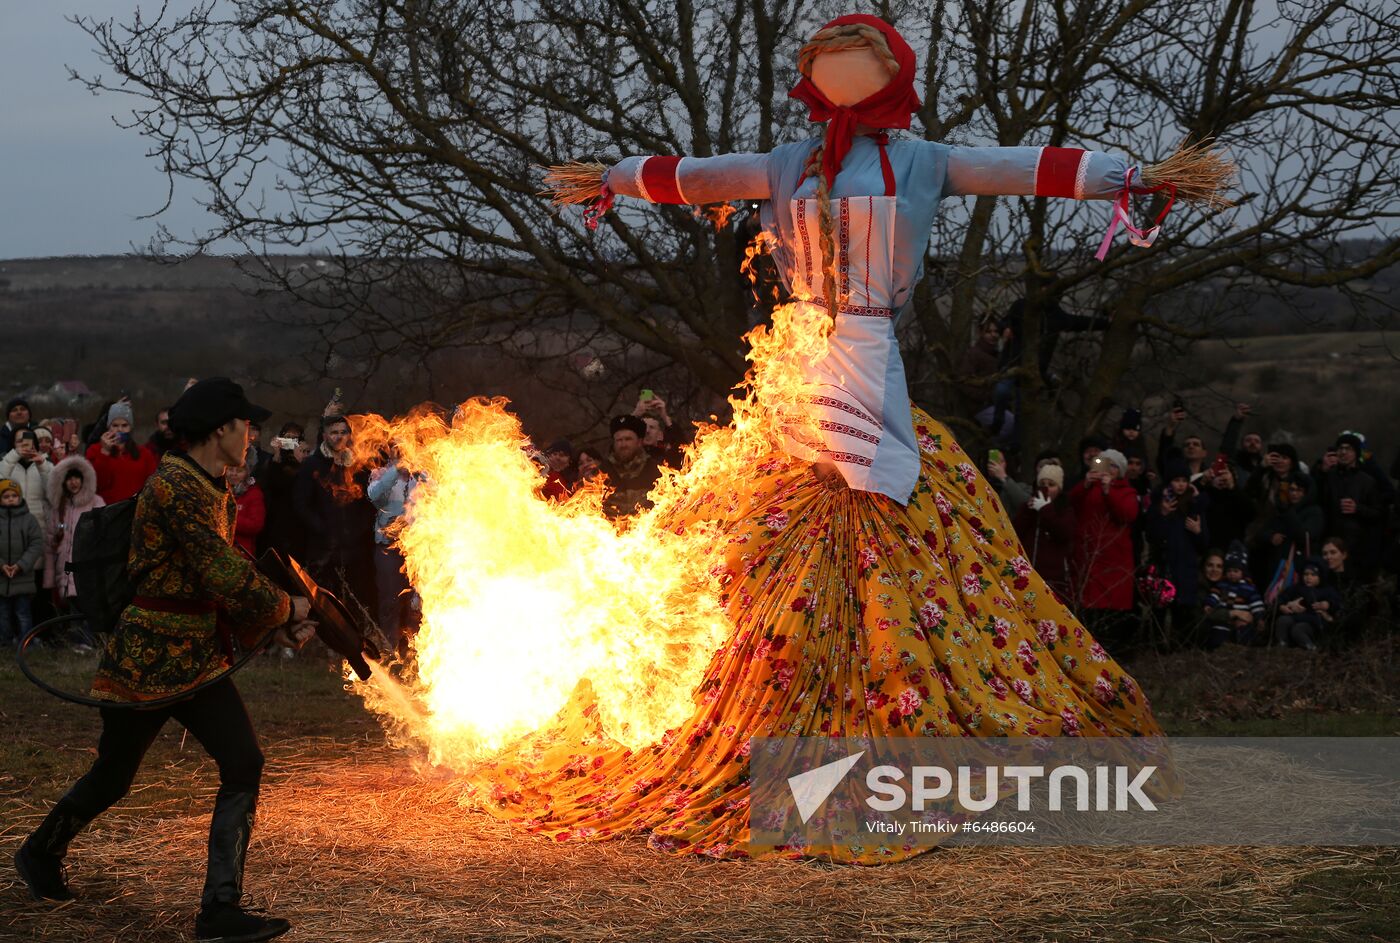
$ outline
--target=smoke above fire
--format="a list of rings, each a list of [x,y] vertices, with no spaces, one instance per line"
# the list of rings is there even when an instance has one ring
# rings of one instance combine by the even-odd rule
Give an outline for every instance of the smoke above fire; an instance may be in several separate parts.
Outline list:
[[[595,482],[557,503],[538,495],[544,478],[520,424],[503,399],[470,399],[448,414],[426,405],[405,417],[353,416],[357,457],[363,461],[390,448],[418,484],[393,537],[405,556],[407,575],[422,601],[422,624],[399,681],[380,671],[369,682],[351,684],[399,743],[424,748],[433,763],[464,771],[547,724],[575,697],[588,698],[606,737],[634,749],[655,742],[693,713],[692,693],[732,628],[719,600],[724,544],[718,537],[723,521],[743,513],[752,469],[779,448],[808,457],[816,437],[803,408],[810,365],[825,354],[829,321],[824,310],[801,304],[778,307],[769,326],[759,326],[747,335],[751,369],[731,402],[734,419],[727,427],[701,427],[681,470],[665,470],[651,496],[655,507],[621,523],[602,514],[603,489]]]

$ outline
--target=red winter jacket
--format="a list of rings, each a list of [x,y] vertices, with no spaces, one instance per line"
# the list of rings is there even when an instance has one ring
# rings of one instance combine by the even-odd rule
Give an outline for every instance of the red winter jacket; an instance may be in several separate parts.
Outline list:
[[[139,446],[136,458],[132,458],[124,447],[112,455],[105,454],[100,443],[94,443],[87,449],[86,457],[95,469],[97,477],[97,492],[108,505],[135,496],[140,492],[146,481],[156,470],[158,462],[154,454],[145,446]]]
[[[235,544],[245,550],[251,558],[256,558],[258,539],[266,524],[266,503],[261,488],[254,483],[249,485],[242,495],[234,495],[237,509],[235,525]]]
[[[1100,483],[1078,482],[1070,492],[1069,499],[1075,511],[1077,526],[1074,560],[1075,580],[1079,606],[1089,609],[1131,610],[1134,600],[1134,562],[1132,525],[1139,513],[1138,495],[1132,485],[1122,478],[1112,482],[1106,494]]]

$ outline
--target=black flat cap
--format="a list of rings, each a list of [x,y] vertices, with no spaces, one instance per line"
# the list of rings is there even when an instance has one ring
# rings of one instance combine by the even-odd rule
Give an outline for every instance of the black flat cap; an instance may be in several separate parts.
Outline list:
[[[186,390],[169,410],[170,421],[174,426],[186,428],[215,428],[233,419],[262,423],[272,416],[271,411],[249,402],[241,385],[225,377],[211,377],[200,380]]]

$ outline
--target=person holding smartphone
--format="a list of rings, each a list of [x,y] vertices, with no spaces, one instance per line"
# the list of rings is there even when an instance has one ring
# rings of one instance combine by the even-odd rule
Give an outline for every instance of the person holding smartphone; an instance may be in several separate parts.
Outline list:
[[[133,438],[134,414],[129,400],[121,399],[110,406],[104,419],[105,428],[98,440],[87,449],[86,457],[96,470],[98,493],[108,505],[137,495],[149,477],[157,470],[157,459],[150,449],[135,442]]]
[[[348,419],[341,414],[328,414],[321,417],[319,443],[315,451],[299,465],[293,488],[293,504],[298,523],[304,533],[305,567],[317,582],[341,594],[350,594],[370,612],[378,611],[374,561],[375,507],[364,497],[369,483],[369,468],[355,466],[352,428]]]
[[[14,438],[14,447],[0,458],[0,479],[10,479],[19,484],[30,512],[40,523],[46,539],[48,536],[49,514],[50,507],[48,496],[49,484],[53,468],[46,451],[41,448],[36,430],[26,428],[18,431]]]
[[[1073,565],[1075,597],[1094,636],[1113,654],[1121,654],[1127,646],[1132,627],[1129,616],[1134,606],[1135,563],[1133,526],[1139,515],[1139,504],[1136,492],[1126,479],[1127,459],[1121,452],[1108,448],[1091,459],[1085,479],[1072,488],[1069,497],[1077,522],[1077,534]]]
[[[1159,472],[1164,473],[1168,464],[1178,459],[1185,460],[1192,476],[1196,476],[1206,471],[1210,464],[1210,460],[1201,434],[1193,433],[1186,435],[1179,446],[1176,443],[1176,435],[1181,425],[1187,418],[1187,411],[1183,401],[1179,398],[1174,401],[1166,423],[1159,437],[1157,465]]]
[[[1236,541],[1245,541],[1251,525],[1260,515],[1260,508],[1248,494],[1234,464],[1229,461],[1225,453],[1221,452],[1198,483],[1201,492],[1210,498],[1205,516],[1214,546],[1227,546]]]
[[[632,414],[642,419],[647,429],[643,437],[643,445],[647,453],[660,464],[679,468],[682,458],[680,448],[672,439],[671,431],[673,423],[664,400],[651,389],[642,389]]]
[[[1193,633],[1198,595],[1198,579],[1202,558],[1210,546],[1211,537],[1207,516],[1211,498],[1197,490],[1185,459],[1173,459],[1163,475],[1167,480],[1157,495],[1152,508],[1147,513],[1147,527],[1152,559],[1160,574],[1169,579],[1177,589],[1172,605],[1173,640],[1176,645],[1185,644]]]
[[[305,558],[304,530],[298,518],[295,502],[295,484],[300,465],[310,454],[313,444],[305,439],[305,428],[300,422],[288,421],[283,424],[271,441],[273,458],[258,483],[264,492],[267,520],[259,542],[259,551],[273,548],[300,561]]]

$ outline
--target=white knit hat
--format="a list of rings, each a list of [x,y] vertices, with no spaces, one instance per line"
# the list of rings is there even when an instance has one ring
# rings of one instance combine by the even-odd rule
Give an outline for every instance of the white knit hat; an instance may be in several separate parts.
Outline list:
[[[1126,475],[1128,464],[1127,460],[1123,453],[1115,449],[1108,449],[1101,452],[1098,457],[1113,464],[1119,471],[1120,475]]]

